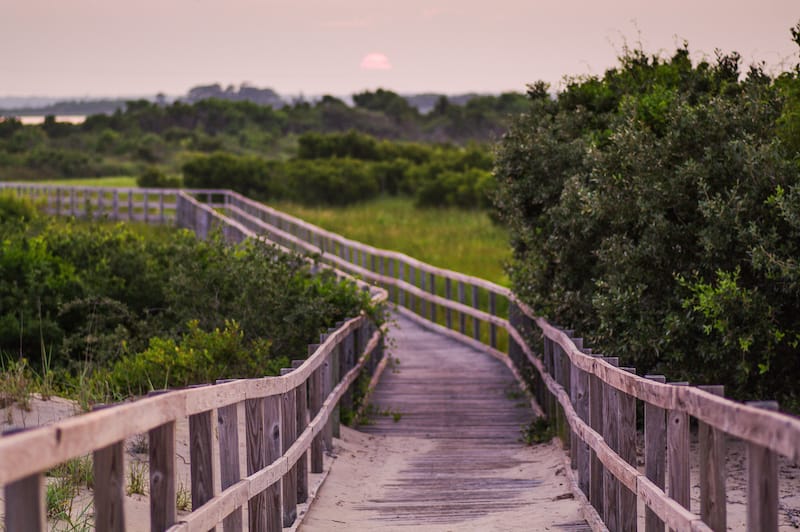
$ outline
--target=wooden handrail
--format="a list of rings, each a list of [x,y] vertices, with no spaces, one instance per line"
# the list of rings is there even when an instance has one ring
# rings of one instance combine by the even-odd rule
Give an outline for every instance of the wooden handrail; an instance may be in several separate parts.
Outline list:
[[[358,376],[365,371],[371,374],[384,366],[370,362],[383,358],[383,333],[363,314],[346,320],[325,338],[302,363],[285,375],[255,379],[241,379],[208,386],[169,391],[136,401],[112,406],[45,426],[0,437],[0,483],[12,497],[22,488],[28,489],[28,479],[41,479],[44,471],[69,460],[117,446],[127,438],[143,433],[154,434],[182,419],[206,414],[242,403],[284,397],[293,397],[315,387],[323,400],[299,435],[275,460],[207,500],[178,523],[174,515],[174,501],[151,499],[151,529],[204,530],[212,528],[232,512],[262,495],[287,476],[297,474],[296,463],[308,453],[322,453],[322,447],[313,445],[324,429],[332,424],[336,405]],[[147,220],[153,223],[163,223],[164,196],[175,197],[173,220],[179,225],[194,230],[203,238],[217,225],[228,241],[235,242],[256,237],[256,233],[194,197],[225,194],[225,191],[156,190],[146,191],[157,200],[162,213]],[[34,496],[9,524],[8,530],[35,530],[41,526],[43,508]],[[0,182],[0,189],[12,189],[24,195],[29,189],[72,192],[69,188],[48,186],[30,187]],[[100,191],[96,198],[88,198],[92,207],[100,209],[114,208],[100,199],[104,193],[118,197],[121,190],[94,189]],[[370,289],[373,302],[379,303],[386,300],[387,292],[354,279],[359,285]],[[174,485],[174,470],[169,469],[166,480],[160,477],[159,482]],[[68,212],[58,203],[56,213],[74,214],[74,208]],[[348,348],[357,356],[348,357],[340,356]],[[334,269],[337,276],[351,278],[346,272]],[[108,529],[108,523],[95,523],[99,530]],[[341,377],[330,369],[342,365]],[[123,189],[133,194],[144,193],[137,189]],[[167,432],[174,438],[174,428]],[[326,379],[320,378],[323,373],[330,375]]]
[[[635,430],[636,400],[645,402],[645,416],[661,415],[662,419],[648,419],[645,425],[660,424],[668,441],[680,446],[671,450],[671,467],[686,467],[688,448],[688,432],[667,431],[665,412],[677,420],[692,416],[712,429],[741,439],[758,452],[779,454],[800,461],[800,418],[736,402],[692,386],[669,384],[637,375],[629,368],[617,368],[616,361],[587,353],[581,341],[539,316],[507,288],[475,277],[432,266],[401,253],[379,249],[346,238],[232,192],[216,191],[184,191],[192,208],[224,221],[246,236],[264,234],[283,247],[318,256],[341,272],[348,272],[382,287],[384,296],[391,291],[393,302],[418,321],[433,321],[435,326],[495,356],[502,356],[494,346],[496,327],[506,332],[508,341],[508,364],[520,375],[531,375],[531,389],[567,446],[578,470],[579,484],[599,514],[621,531],[635,527],[630,514],[603,504],[603,485],[614,491],[615,503],[621,507],[629,503],[616,499],[617,494],[640,498],[661,523],[678,530],[710,530],[724,525],[725,488],[718,486],[702,497],[717,497],[712,502],[702,501],[702,508],[716,508],[716,514],[698,516],[673,497],[675,485],[668,495],[658,480],[641,473],[622,454],[620,436],[630,442],[630,433]],[[750,507],[760,509],[750,528],[771,529],[777,514],[776,494],[763,491],[760,483],[749,486]],[[255,398],[265,388],[279,394],[310,378],[319,367],[309,368],[284,384],[264,384],[263,380],[246,385]],[[293,453],[259,476],[258,488],[271,485],[292,465]],[[215,505],[226,509],[252,492],[238,485],[230,487]],[[199,513],[210,517],[192,517],[177,530],[207,529],[217,511],[207,507]],[[224,204],[213,204],[220,212],[191,196],[210,199],[211,195],[224,196]],[[496,315],[496,295],[508,301],[508,316]],[[478,307],[479,289],[489,294],[490,307],[488,312]],[[488,324],[489,342],[488,346],[479,333],[479,323]],[[542,351],[533,348],[533,334],[536,330],[544,343]],[[444,297],[433,290],[435,279],[444,279]],[[595,413],[587,404],[598,405],[607,397],[606,411]],[[301,435],[303,441],[320,430],[311,425]],[[465,303],[466,287],[472,286],[472,306]],[[468,333],[464,316],[473,317],[472,337]],[[436,319],[436,306],[446,309],[441,321]],[[672,482],[688,483],[688,477],[677,476]],[[622,418],[619,409],[626,405],[628,418]],[[597,416],[616,419],[614,423],[604,423]],[[711,464],[712,468],[724,467],[724,452],[720,464]],[[428,303],[419,312],[416,307],[419,301]],[[452,312],[458,313],[463,319],[452,320]],[[457,296],[452,289],[452,282],[458,283]],[[663,458],[655,467],[665,469]],[[5,455],[0,438],[0,456]],[[584,477],[602,474],[602,479]],[[417,287],[415,277],[424,283]],[[180,412],[187,415],[186,405]]]

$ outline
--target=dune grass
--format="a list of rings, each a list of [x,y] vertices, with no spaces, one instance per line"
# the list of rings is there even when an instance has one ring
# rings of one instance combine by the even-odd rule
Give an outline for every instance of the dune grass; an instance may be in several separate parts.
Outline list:
[[[402,252],[430,264],[486,279],[507,286],[508,279],[503,270],[503,264],[511,256],[505,229],[493,223],[484,212],[458,209],[428,208],[416,208],[412,199],[385,197],[344,208],[330,207],[309,207],[288,203],[270,203],[276,208],[349,238],[382,248]]]

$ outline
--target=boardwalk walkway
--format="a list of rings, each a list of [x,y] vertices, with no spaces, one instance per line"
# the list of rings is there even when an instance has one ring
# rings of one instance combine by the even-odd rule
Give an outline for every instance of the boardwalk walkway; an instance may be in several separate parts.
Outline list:
[[[552,444],[529,447],[521,442],[521,428],[532,420],[531,409],[510,372],[501,362],[468,346],[429,331],[404,318],[399,317],[391,332],[390,351],[397,362],[388,366],[371,400],[375,410],[368,425],[361,426],[359,432],[344,430],[336,464],[300,530],[374,530],[379,529],[462,530],[587,530],[564,473],[563,454]]]

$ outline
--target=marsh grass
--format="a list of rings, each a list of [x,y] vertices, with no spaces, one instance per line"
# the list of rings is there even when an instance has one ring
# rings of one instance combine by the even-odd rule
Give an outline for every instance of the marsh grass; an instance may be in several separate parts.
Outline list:
[[[504,263],[510,258],[510,249],[505,229],[493,223],[485,212],[452,208],[416,208],[411,198],[383,197],[347,207],[308,207],[284,202],[270,203],[273,207],[350,238],[373,246],[401,252],[438,267],[450,269],[508,286],[509,281],[503,270]]]

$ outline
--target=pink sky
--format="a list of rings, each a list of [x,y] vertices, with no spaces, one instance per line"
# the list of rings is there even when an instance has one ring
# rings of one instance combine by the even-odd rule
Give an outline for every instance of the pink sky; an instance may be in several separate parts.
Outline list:
[[[564,75],[599,74],[613,63],[622,43],[641,41],[648,52],[671,51],[686,38],[694,52],[713,56],[714,48],[739,51],[748,63],[756,59],[774,67],[797,62],[796,46],[791,42],[789,30],[800,18],[799,0],[615,0],[563,0],[540,2],[533,0],[406,0],[399,2],[368,0],[139,0],[135,2],[115,0],[0,0],[0,95],[51,95],[55,96],[181,94],[194,85],[212,82],[269,86],[282,93],[342,94],[379,86],[402,92],[438,91],[445,92],[524,90],[526,84],[542,78],[557,85]],[[383,54],[392,68],[361,68],[367,54]]]

